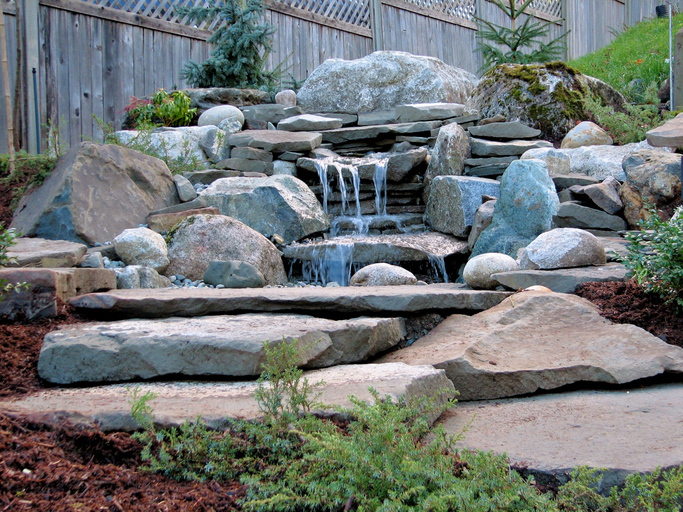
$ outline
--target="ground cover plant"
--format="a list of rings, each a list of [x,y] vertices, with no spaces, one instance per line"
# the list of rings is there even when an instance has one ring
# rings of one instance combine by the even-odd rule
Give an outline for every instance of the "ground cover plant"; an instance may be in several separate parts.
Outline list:
[[[612,43],[592,53],[571,61],[568,64],[585,74],[601,79],[624,94],[632,101],[640,102],[642,94],[650,85],[658,89],[669,75],[668,53],[668,20],[655,18],[622,30],[622,27],[612,27],[612,30],[620,32]],[[674,34],[683,27],[683,14],[678,14],[673,17],[673,25],[672,29]]]

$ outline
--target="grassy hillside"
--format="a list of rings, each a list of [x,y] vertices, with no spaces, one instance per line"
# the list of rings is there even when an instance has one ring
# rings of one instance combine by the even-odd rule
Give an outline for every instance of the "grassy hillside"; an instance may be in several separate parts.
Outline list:
[[[568,63],[585,74],[598,78],[608,83],[628,96],[632,96],[628,84],[635,79],[643,79],[645,87],[659,88],[669,73],[669,66],[666,60],[669,54],[668,37],[668,19],[659,19],[655,18],[638,24],[625,30],[608,46]],[[683,14],[673,16],[673,34],[683,27]]]

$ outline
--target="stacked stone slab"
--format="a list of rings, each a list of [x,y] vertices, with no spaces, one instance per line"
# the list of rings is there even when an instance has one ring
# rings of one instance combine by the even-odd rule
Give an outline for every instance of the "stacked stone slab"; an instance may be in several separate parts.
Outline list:
[[[465,175],[489,178],[498,178],[504,173],[510,163],[518,159],[527,150],[553,146],[549,142],[537,139],[541,132],[518,121],[512,122],[495,122],[468,127],[472,157],[465,160]]]

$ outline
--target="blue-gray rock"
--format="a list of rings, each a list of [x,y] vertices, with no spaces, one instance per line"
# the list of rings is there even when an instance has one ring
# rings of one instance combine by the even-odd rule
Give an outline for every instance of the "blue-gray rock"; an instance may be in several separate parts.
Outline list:
[[[192,184],[189,180],[180,174],[173,175],[173,177],[179,197],[181,202],[187,202],[196,199],[197,193]]]
[[[222,285],[226,288],[260,288],[265,286],[266,282],[262,273],[253,265],[245,261],[233,260],[222,261],[218,260],[214,260],[209,263],[208,268],[204,274],[203,279],[206,284],[217,286]]]
[[[553,216],[558,212],[559,201],[554,184],[548,173],[547,163],[536,160],[519,160],[511,163],[501,179],[500,198],[496,204],[492,222],[480,235],[473,249],[472,256],[490,252],[505,253],[516,259],[518,249],[525,246],[542,233],[552,229]]]
[[[431,183],[426,213],[426,220],[434,230],[460,237],[465,237],[469,228],[473,225],[475,214],[482,202],[482,195],[499,197],[500,185],[498,181],[483,178],[459,176],[437,176]]]
[[[171,172],[163,161],[117,145],[85,142],[76,146],[60,159],[55,168],[43,184],[20,201],[11,226],[26,235],[55,240],[66,240],[90,245],[109,241],[126,229],[144,224],[149,213],[178,203],[178,196]]]

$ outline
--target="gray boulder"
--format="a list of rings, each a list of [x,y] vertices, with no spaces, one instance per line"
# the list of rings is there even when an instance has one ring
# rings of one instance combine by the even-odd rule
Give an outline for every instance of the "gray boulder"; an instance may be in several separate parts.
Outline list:
[[[455,118],[463,115],[465,108],[465,104],[453,103],[422,103],[420,104],[415,104],[399,105],[395,107],[396,122],[400,123]]]
[[[417,56],[402,52],[379,51],[357,60],[328,59],[311,73],[297,94],[298,103],[306,112],[338,112],[354,114],[373,111],[394,109],[397,105],[419,103],[465,103],[476,86],[477,78],[467,71],[449,66],[436,58]]]
[[[275,246],[262,235],[238,220],[222,215],[195,215],[182,220],[173,231],[168,246],[170,263],[166,275],[181,274],[192,280],[202,279],[212,260],[236,260],[245,261],[256,267],[263,275],[268,285],[284,284],[287,280],[280,254]]]
[[[200,115],[205,111],[215,106],[230,105],[237,107],[268,103],[270,102],[270,93],[254,89],[222,88],[192,88],[183,90],[191,98],[191,108],[197,108],[197,114]]]
[[[593,203],[608,214],[615,214],[623,208],[623,204],[618,191],[620,187],[620,183],[612,177],[608,177],[603,182],[584,186],[582,190],[585,195],[588,196]]]
[[[149,213],[178,203],[178,197],[171,173],[163,161],[117,145],[84,142],[73,148],[59,160],[56,167],[42,185],[22,198],[17,208],[11,227],[21,231],[24,236],[35,236],[48,239],[65,240],[91,245],[110,241],[123,230],[144,224]]]
[[[673,203],[676,199],[681,197],[681,159],[680,155],[656,151],[639,151],[629,156],[623,160],[623,168],[627,179],[618,191],[624,205],[624,215],[631,228],[637,228],[639,221],[649,216],[646,203],[660,209]]]
[[[384,286],[407,285],[413,285],[417,283],[417,278],[409,271],[401,267],[384,263],[377,263],[363,267],[351,277],[350,286]]]
[[[170,286],[170,280],[166,277],[158,274],[156,270],[152,268],[139,265],[130,265],[120,269],[116,269],[116,283],[118,289],[145,289],[166,288]]]
[[[442,127],[439,132],[424,179],[426,186],[437,176],[458,176],[464,174],[465,166],[465,160],[470,157],[470,145],[467,134],[460,125],[455,123]]]
[[[232,146],[244,147],[245,146],[262,149],[269,152],[282,153],[289,151],[295,152],[302,151],[310,151],[318,147],[322,142],[322,135],[318,133],[298,132],[289,132],[281,130],[269,130],[249,130],[231,135],[228,142]]]
[[[124,230],[121,234],[114,238],[113,242],[117,254],[126,265],[139,265],[153,268],[159,272],[163,272],[169,266],[168,252],[166,244],[163,237],[158,233],[150,229],[142,227]]]
[[[518,119],[523,123],[541,130],[543,139],[561,140],[572,127],[586,118],[584,103],[585,96],[591,93],[617,109],[621,109],[626,100],[621,94],[600,80],[583,75],[561,63],[550,63],[542,65],[501,64],[488,72],[482,77],[467,106],[478,110],[482,117],[492,117],[496,115],[502,115],[508,119]]]
[[[337,119],[313,115],[307,114],[303,114],[284,119],[277,124],[277,130],[294,131],[317,131],[341,128],[343,126],[343,122],[341,119]]]
[[[606,263],[606,257],[604,245],[597,237],[586,231],[580,229],[566,228],[558,228],[541,234],[524,249],[520,257],[519,266],[521,270],[536,270],[541,269],[545,270],[586,266],[593,265],[602,265]]]
[[[474,223],[475,213],[482,203],[482,195],[498,197],[500,192],[500,185],[499,181],[482,178],[459,176],[437,176],[431,184],[425,219],[434,230],[460,237],[467,236],[468,230]]]
[[[212,260],[203,276],[203,280],[206,284],[213,285],[222,285],[227,288],[260,288],[265,286],[266,282],[262,273],[253,265],[244,261],[231,260],[225,261]]]
[[[468,246],[470,251],[472,250],[481,233],[491,224],[497,200],[494,199],[485,201],[476,211],[468,239]]]
[[[181,175],[177,174],[172,176],[175,183],[179,198],[181,202],[187,202],[196,199],[197,195],[196,191],[191,183],[188,179]]]
[[[467,263],[463,271],[463,279],[467,285],[476,290],[493,290],[501,284],[491,277],[497,273],[515,271],[519,269],[517,262],[511,257],[505,254],[497,253],[485,253],[472,258]]]
[[[575,148],[584,146],[603,145],[613,145],[613,139],[601,127],[594,123],[589,121],[583,121],[569,131],[562,141],[561,148]]]
[[[468,128],[469,133],[474,137],[481,138],[487,138],[507,140],[532,139],[538,138],[541,134],[540,130],[530,127],[518,121],[504,122],[489,123]]]
[[[296,106],[297,102],[296,92],[290,89],[286,89],[278,92],[275,96],[275,103],[282,105],[285,107],[291,107]]]
[[[229,119],[237,121],[242,126],[244,122],[244,115],[240,109],[231,105],[220,105],[211,108],[202,113],[199,117],[197,124],[200,126],[208,126],[210,125],[217,126],[222,122]]]
[[[534,160],[519,160],[511,163],[501,179],[500,186],[500,198],[496,203],[492,222],[480,235],[472,251],[472,256],[492,252],[497,252],[516,257],[518,249],[525,246],[540,234],[552,228],[553,216],[557,213],[559,202],[553,181],[549,177],[546,162]]]
[[[225,178],[217,180],[199,194],[205,206],[214,206],[224,215],[235,218],[268,238],[278,233],[287,244],[317,232],[326,231],[330,226],[329,220],[315,196],[305,183],[292,176],[284,175],[277,175],[265,178]]]
[[[611,215],[601,210],[587,207],[571,202],[563,202],[558,209],[553,221],[556,227],[587,229],[599,230],[618,231],[625,230],[627,226],[625,221],[620,217],[615,215]]]

